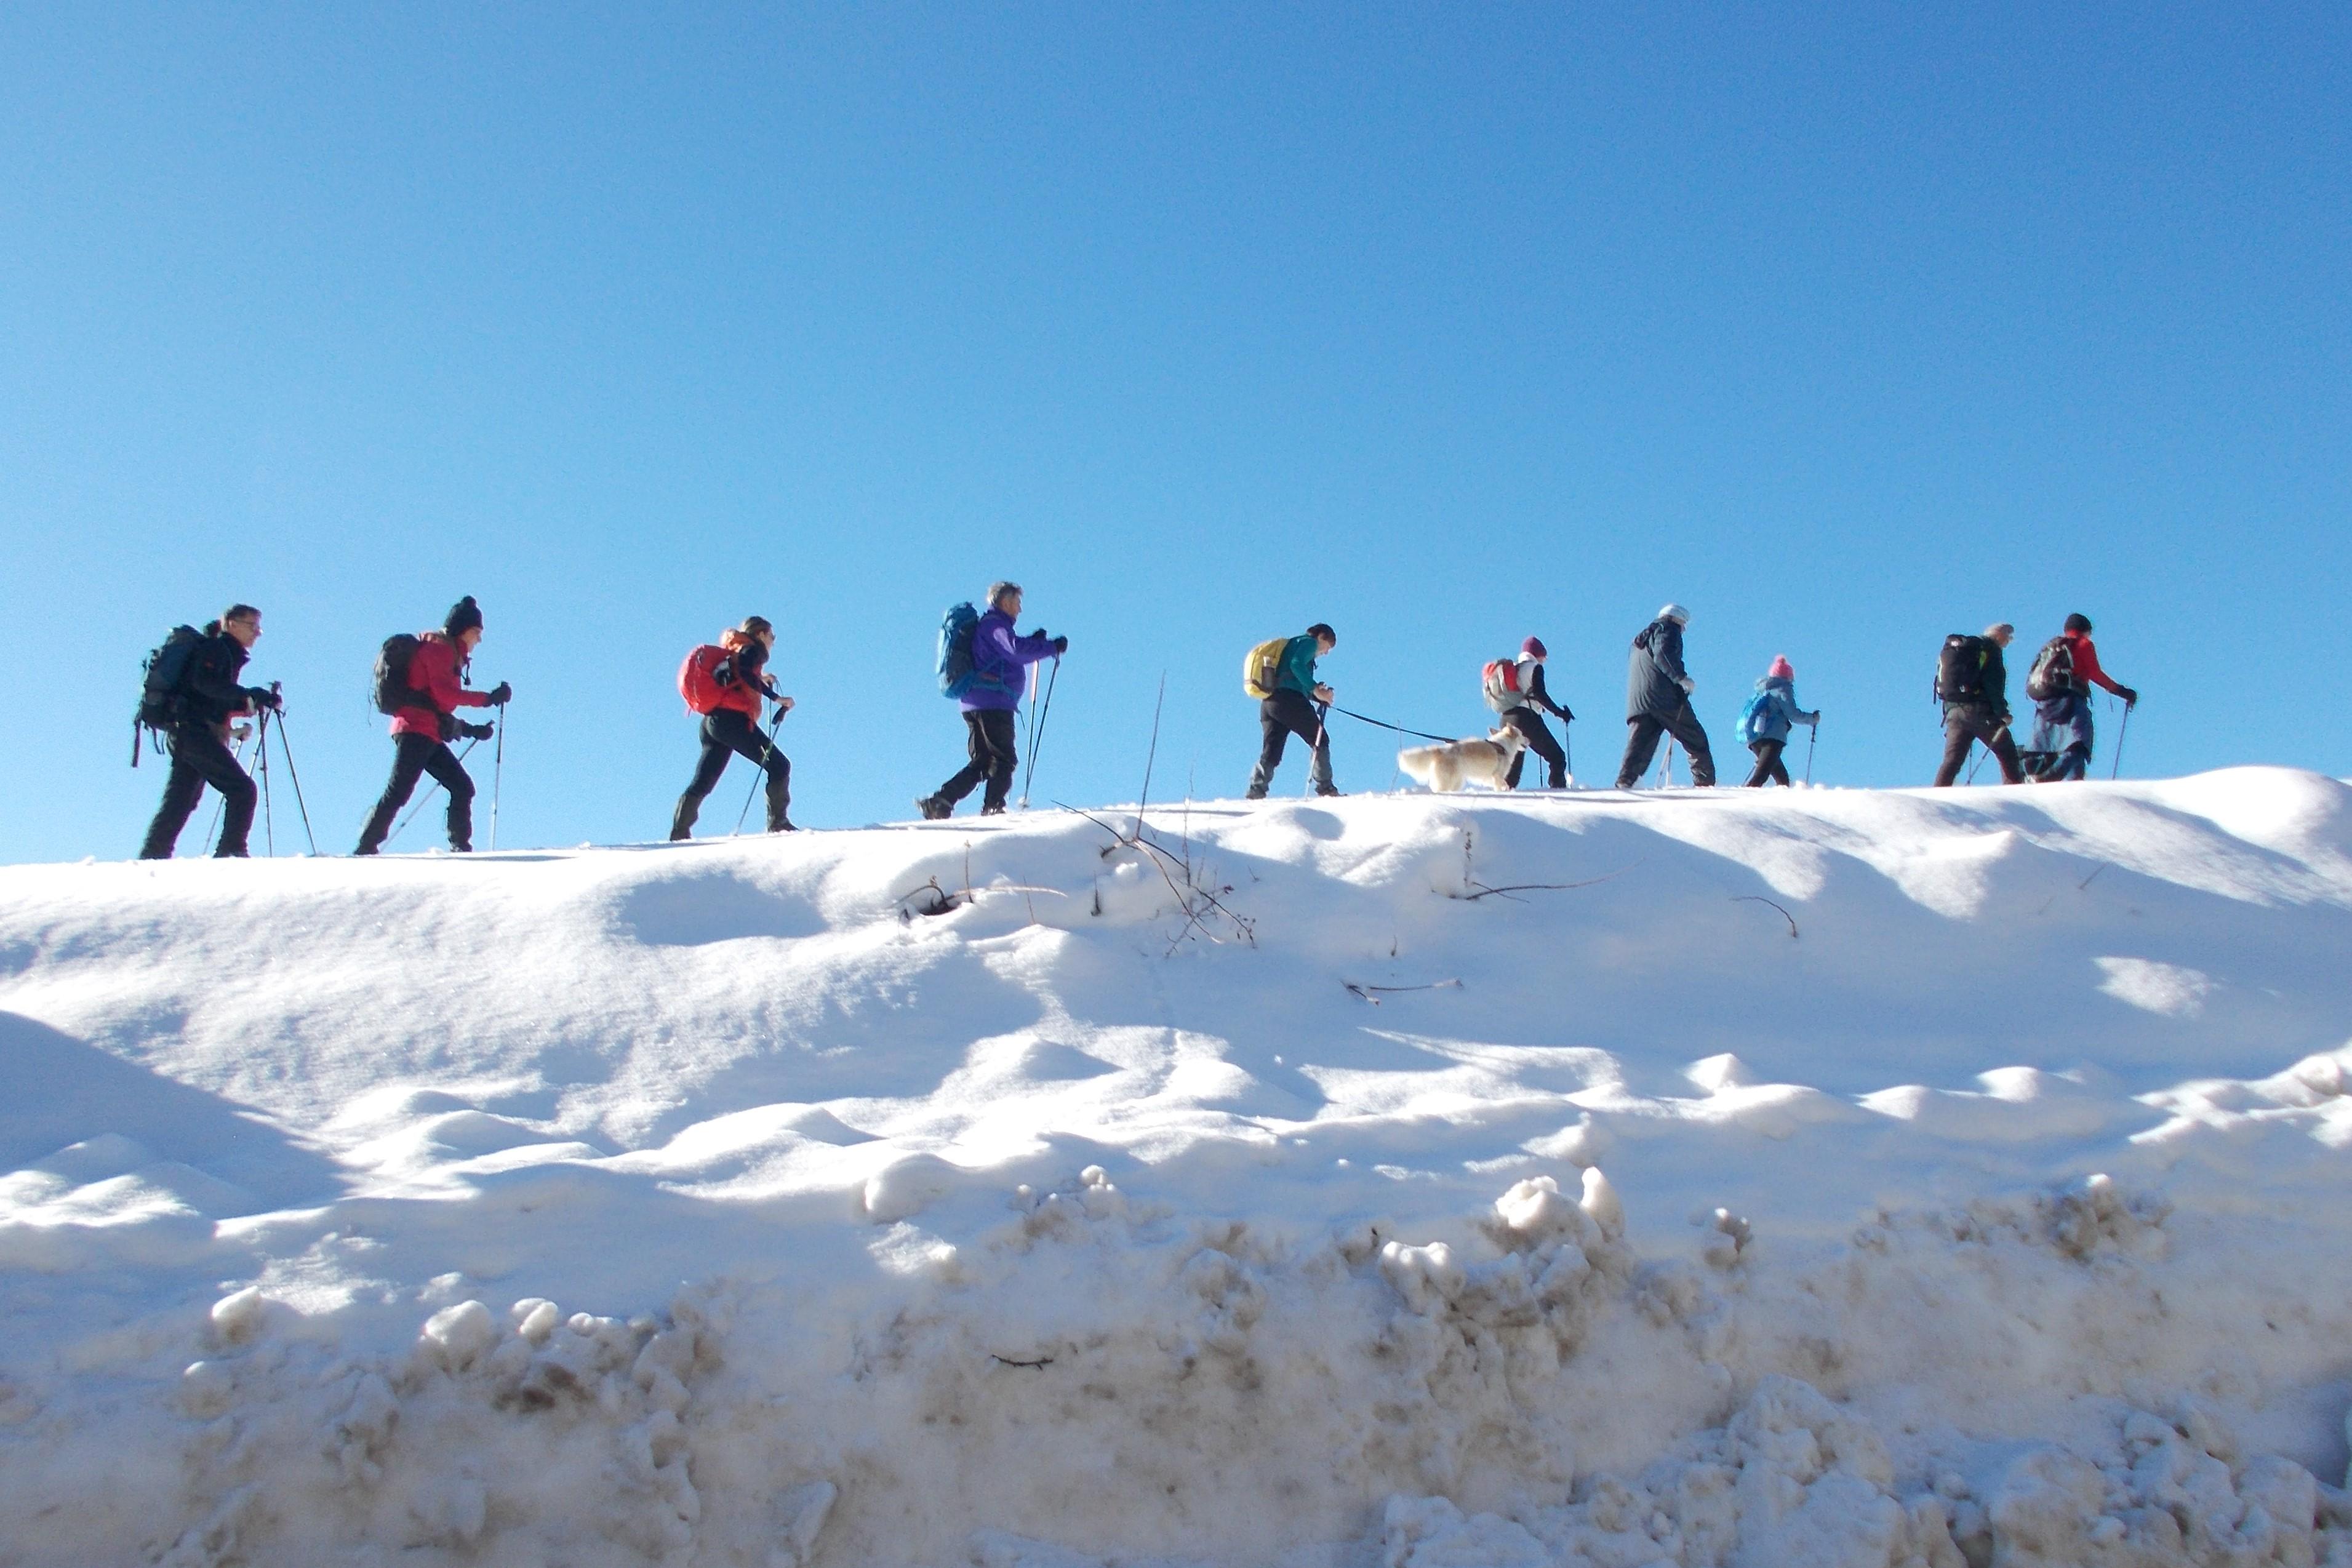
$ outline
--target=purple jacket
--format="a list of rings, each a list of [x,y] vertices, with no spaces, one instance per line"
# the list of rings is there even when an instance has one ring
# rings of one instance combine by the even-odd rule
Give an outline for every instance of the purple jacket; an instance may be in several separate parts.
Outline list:
[[[963,711],[1016,710],[1026,689],[1026,665],[1053,656],[1053,643],[1043,635],[1017,636],[1011,617],[993,608],[982,616],[972,633],[973,680],[959,704]]]

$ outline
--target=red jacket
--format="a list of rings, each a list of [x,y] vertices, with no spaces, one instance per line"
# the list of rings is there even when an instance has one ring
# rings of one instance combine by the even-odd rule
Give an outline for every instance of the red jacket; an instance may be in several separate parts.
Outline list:
[[[2066,632],[2062,634],[2069,645],[2073,658],[2074,686],[2076,690],[2087,692],[2092,681],[2111,692],[2121,695],[2124,689],[2105,672],[2098,660],[2092,639],[2087,633]]]
[[[488,706],[489,697],[484,692],[463,689],[459,679],[460,653],[454,642],[442,631],[420,633],[420,644],[409,665],[409,686],[421,700],[399,710],[390,724],[392,735],[420,734],[437,741],[443,739],[442,718],[453,714],[458,706]]]

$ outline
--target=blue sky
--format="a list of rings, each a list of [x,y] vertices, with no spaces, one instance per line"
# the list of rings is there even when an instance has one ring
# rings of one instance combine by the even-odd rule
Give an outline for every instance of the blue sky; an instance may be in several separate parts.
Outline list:
[[[1664,599],[1687,603],[1700,710],[1722,752],[1750,683],[1782,651],[1825,721],[1816,778],[1870,786],[1925,783],[1939,744],[1926,683],[1942,634],[2010,618],[2030,643],[2084,609],[2113,669],[2143,689],[2124,771],[2163,774],[2259,760],[2352,773],[2346,513],[2352,498],[2352,13],[2340,6],[1381,7],[127,7],[96,5],[0,13],[0,609],[16,627],[26,711],[0,787],[0,859],[131,855],[163,777],[125,767],[140,657],[173,624],[247,598],[268,614],[253,676],[280,680],[321,847],[347,850],[391,754],[365,691],[374,646],[476,594],[490,622],[477,675],[516,686],[499,842],[513,846],[658,837],[694,756],[673,676],[685,649],[750,611],[777,620],[798,818],[816,827],[894,819],[961,762],[961,728],[929,673],[939,613],[1002,575],[1028,584],[1031,623],[1070,636],[1035,795],[1079,803],[1133,798],[1166,672],[1157,795],[1238,793],[1258,739],[1237,668],[1249,644],[1323,618],[1341,634],[1326,670],[1347,705],[1421,729],[1475,730],[1479,663],[1542,635],[1584,779],[1605,783],[1622,743],[1624,644]],[[1390,788],[1394,737],[1350,724],[1337,732],[1342,787]],[[738,763],[705,818],[723,827],[750,782]]]

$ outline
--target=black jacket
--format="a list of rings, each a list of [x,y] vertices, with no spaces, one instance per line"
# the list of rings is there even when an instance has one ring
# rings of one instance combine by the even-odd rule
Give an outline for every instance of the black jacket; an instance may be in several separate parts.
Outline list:
[[[247,710],[250,693],[236,681],[249,656],[247,650],[224,630],[217,620],[205,626],[203,639],[193,650],[179,689],[179,722],[215,726]]]
[[[1682,628],[1678,623],[1663,619],[1653,622],[1633,639],[1629,663],[1627,720],[1648,716],[1669,718],[1683,710],[1688,700],[1680,683],[1686,674],[1683,658]]]

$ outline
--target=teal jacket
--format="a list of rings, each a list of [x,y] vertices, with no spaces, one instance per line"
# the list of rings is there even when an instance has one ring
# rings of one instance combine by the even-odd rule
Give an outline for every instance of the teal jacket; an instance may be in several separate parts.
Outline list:
[[[1316,661],[1319,651],[1316,637],[1303,634],[1287,640],[1279,664],[1276,682],[1276,689],[1295,690],[1311,699],[1316,683]]]

